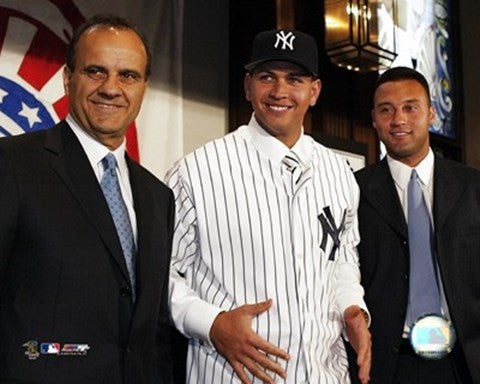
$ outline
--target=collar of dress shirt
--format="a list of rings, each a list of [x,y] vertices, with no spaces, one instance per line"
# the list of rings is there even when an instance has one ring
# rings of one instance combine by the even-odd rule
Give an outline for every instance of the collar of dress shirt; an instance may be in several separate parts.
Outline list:
[[[404,191],[408,188],[408,184],[410,179],[412,168],[397,160],[393,158],[387,154],[387,161],[394,181],[400,189]],[[429,186],[433,178],[434,158],[433,152],[430,147],[427,155],[415,168],[420,179],[425,187]]]
[[[68,115],[66,120],[80,142],[98,179],[100,181],[103,174],[103,168],[101,164],[102,159],[109,153],[113,153],[116,159],[120,174],[123,177],[128,170],[125,158],[126,144],[125,139],[123,142],[118,148],[112,151],[89,135],[81,128],[71,115]]]
[[[260,126],[253,113],[247,127],[249,134],[256,148],[265,156],[275,164],[280,164],[285,156],[292,151],[296,154],[302,166],[305,166],[309,164],[309,160],[311,156],[311,142],[305,137],[302,126],[302,133],[299,139],[292,148],[289,148],[279,140],[267,132]]]

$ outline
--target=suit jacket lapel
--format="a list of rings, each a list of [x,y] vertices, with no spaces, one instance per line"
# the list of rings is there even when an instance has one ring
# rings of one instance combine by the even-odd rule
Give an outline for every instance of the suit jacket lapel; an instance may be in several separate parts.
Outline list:
[[[137,301],[141,298],[142,292],[142,287],[150,283],[146,280],[153,275],[148,271],[152,264],[150,258],[160,256],[154,254],[151,249],[148,233],[150,233],[154,225],[153,217],[151,212],[153,203],[151,195],[148,188],[148,184],[141,181],[140,175],[136,168],[137,166],[127,155],[127,163],[129,170],[129,174],[137,222],[137,228],[138,236],[136,268],[137,276]]]
[[[81,145],[73,132],[64,121],[46,132],[45,149],[50,153],[49,157],[49,161],[52,167],[70,190],[87,216],[102,238],[114,259],[126,281],[129,281],[128,274],[123,254],[116,230],[101,188],[84,151]]]
[[[375,169],[367,185],[362,191],[364,197],[380,214],[387,223],[398,233],[405,238],[407,238],[407,227],[405,218],[391,174],[386,159],[383,159]],[[403,218],[400,220],[397,218]]]
[[[436,156],[435,158],[434,175],[434,202],[433,206],[435,227],[436,230],[441,228],[450,212],[457,203],[465,186],[465,182],[462,178],[460,174],[446,164],[445,160]]]

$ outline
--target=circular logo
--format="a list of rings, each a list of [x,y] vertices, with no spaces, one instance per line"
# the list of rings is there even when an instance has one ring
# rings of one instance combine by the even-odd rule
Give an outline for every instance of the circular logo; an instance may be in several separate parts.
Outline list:
[[[416,354],[425,359],[440,359],[445,357],[452,350],[456,340],[456,335],[452,323],[440,315],[427,315],[420,318],[413,326],[410,333],[410,340],[412,347]]]

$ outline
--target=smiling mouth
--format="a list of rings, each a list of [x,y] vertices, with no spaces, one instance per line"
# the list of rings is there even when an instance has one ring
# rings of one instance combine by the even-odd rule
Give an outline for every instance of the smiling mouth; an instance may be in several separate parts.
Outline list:
[[[111,104],[107,104],[98,102],[93,102],[94,105],[99,108],[110,109],[116,109],[120,108],[120,106]]]
[[[272,111],[281,112],[286,111],[293,107],[289,106],[287,106],[273,105],[267,104],[268,108],[274,110]]]
[[[391,136],[398,138],[400,138],[408,136],[411,133],[406,131],[401,131],[399,132],[390,132]]]
[[[116,104],[112,104],[99,101],[91,101],[91,102],[93,106],[97,111],[99,113],[112,114],[120,111],[125,107],[122,105]]]

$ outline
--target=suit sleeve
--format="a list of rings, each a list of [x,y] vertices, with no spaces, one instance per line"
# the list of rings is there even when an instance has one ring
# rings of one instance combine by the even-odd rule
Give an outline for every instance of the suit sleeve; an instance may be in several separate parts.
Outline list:
[[[6,273],[6,269],[13,244],[15,238],[17,223],[18,195],[14,173],[12,165],[12,160],[8,155],[3,145],[0,145],[0,286]]]
[[[181,333],[190,338],[195,338],[207,343],[212,347],[209,337],[210,329],[215,318],[223,310],[201,299],[192,288],[190,283],[192,274],[196,272],[194,270],[196,258],[201,258],[196,226],[197,220],[194,199],[186,177],[182,177],[182,162],[170,171],[167,177],[167,185],[174,191],[176,209],[174,233],[173,238],[170,274],[170,294],[169,301],[172,319],[176,327]]]

